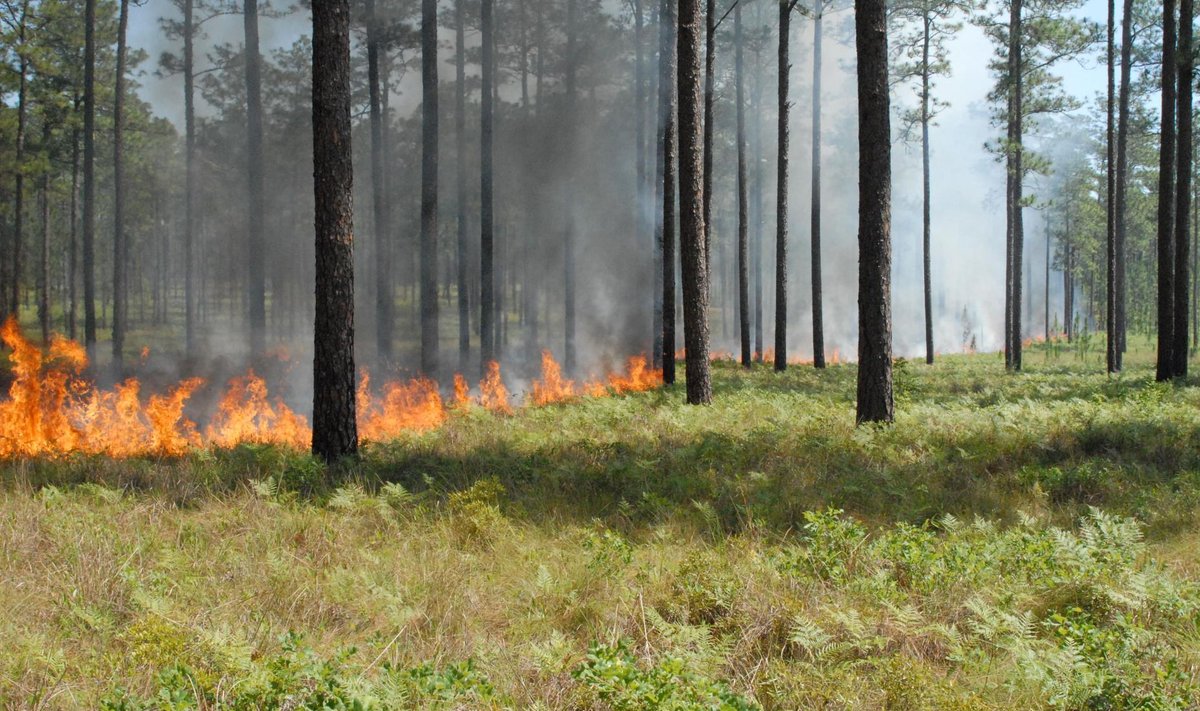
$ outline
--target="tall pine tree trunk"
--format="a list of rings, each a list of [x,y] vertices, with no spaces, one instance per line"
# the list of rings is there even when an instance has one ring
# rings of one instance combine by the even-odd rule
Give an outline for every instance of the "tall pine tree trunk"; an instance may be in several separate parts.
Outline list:
[[[778,372],[785,371],[787,364],[787,266],[789,125],[789,88],[790,66],[788,55],[790,35],[790,22],[793,0],[779,0],[778,86],[777,123],[778,129],[777,152],[776,249],[775,306],[775,342],[774,369]]]
[[[674,286],[675,175],[676,159],[675,76],[676,72],[675,7],[673,0],[662,0],[659,19],[660,45],[658,91],[659,101],[656,196],[656,297],[655,312],[657,353],[665,384],[672,384],[675,379]]]
[[[1116,267],[1117,235],[1116,141],[1114,137],[1115,111],[1115,0],[1108,0],[1107,6],[1108,14],[1106,56],[1107,73],[1106,88],[1107,93],[1106,114],[1106,267],[1107,271],[1106,290],[1106,366],[1109,373],[1120,371],[1120,340],[1116,314],[1118,300],[1116,292],[1117,271]]]
[[[244,0],[245,66],[245,76],[247,95],[247,150],[249,215],[248,226],[248,322],[252,354],[259,354],[264,350],[265,330],[265,251],[266,247],[263,130],[261,86],[261,59],[259,49],[258,11],[257,0]]]
[[[455,134],[457,168],[456,177],[457,236],[456,245],[456,273],[459,338],[459,370],[465,372],[470,350],[470,309],[468,275],[468,260],[469,256],[468,231],[465,108],[466,98],[465,59],[465,0],[455,0],[456,47],[456,79]]]
[[[753,141],[754,179],[753,185],[754,227],[750,252],[753,265],[754,348],[755,358],[761,363],[764,357],[763,266],[763,229],[764,225],[763,192],[765,182],[764,173],[764,158],[762,138],[762,75],[764,71],[761,61],[761,54],[756,47],[755,54],[754,91],[751,99],[754,135]]]
[[[350,90],[350,19],[349,0],[322,0],[313,4],[313,127],[316,267],[315,278],[313,454],[329,462],[357,452],[353,338],[354,302],[353,277],[353,172],[351,149]]]
[[[128,22],[128,0],[120,0],[117,40],[117,48],[113,119],[114,123],[113,139],[114,193],[113,286],[112,349],[114,370],[117,374],[121,372],[127,313],[127,282],[128,250],[124,221],[125,206],[124,173],[124,107],[126,52],[126,41]]]
[[[711,273],[712,202],[713,164],[713,143],[715,128],[714,123],[716,37],[717,21],[715,0],[706,0],[705,16],[704,113],[703,141],[703,212],[706,229],[705,253],[709,257],[706,261]]]
[[[96,56],[95,33],[95,22],[96,0],[86,0],[85,7],[84,128],[83,201],[83,237],[82,241],[84,302],[84,338],[89,357],[94,363],[97,334],[95,299],[95,62]]]
[[[42,171],[40,183],[40,208],[41,236],[39,254],[39,263],[37,283],[38,303],[37,310],[43,344],[48,344],[50,339],[50,239],[51,235],[50,218],[50,172],[49,165],[52,130],[48,114],[43,119],[42,146],[48,164]]]
[[[930,110],[931,90],[931,74],[930,57],[932,22],[930,12],[926,11],[923,17],[921,113],[923,189],[922,217],[923,221],[922,243],[924,312],[925,330],[926,363],[931,365],[934,361],[931,261],[931,169],[929,131],[931,120]]]
[[[735,77],[737,175],[738,236],[737,240],[740,359],[743,366],[749,368],[752,362],[750,308],[749,298],[748,209],[744,98],[744,53],[740,2],[734,9]]]
[[[29,60],[27,54],[30,50],[26,42],[26,35],[28,20],[29,0],[22,0],[18,29],[18,83],[17,108],[15,202],[14,209],[14,226],[11,263],[12,269],[9,299],[10,314],[19,315],[20,305],[20,284],[22,277],[22,258],[24,235],[24,199],[25,151],[28,108],[28,78]]]
[[[1114,317],[1118,348],[1115,357],[1116,369],[1121,370],[1126,338],[1126,223],[1128,171],[1128,150],[1132,33],[1132,0],[1124,0],[1123,9],[1121,52],[1121,68],[1118,104],[1114,216],[1115,227],[1112,265],[1115,273],[1113,287],[1115,304]]]
[[[1156,376],[1157,381],[1168,381],[1173,376],[1174,322],[1175,177],[1176,159],[1176,73],[1168,69],[1176,65],[1176,15],[1175,0],[1163,0],[1163,38],[1160,149],[1157,240],[1158,244],[1158,291],[1157,298],[1158,338]]]
[[[819,2],[814,24],[812,117],[812,155],[810,228],[811,232],[811,276],[813,357],[814,368],[825,368],[823,321],[823,296],[821,258],[821,89],[823,11]]]
[[[682,271],[683,309],[687,402],[694,405],[711,403],[712,395],[710,372],[708,310],[709,293],[705,243],[706,228],[703,210],[702,90],[700,53],[701,37],[701,21],[700,0],[679,0],[678,66],[679,187],[680,197],[680,244]]]
[[[1009,74],[1011,101],[1008,117],[1008,173],[1010,181],[1009,214],[1011,250],[1009,277],[1010,285],[1010,301],[1009,305],[1010,323],[1008,369],[1020,372],[1022,357],[1022,330],[1023,220],[1023,100],[1023,81],[1024,63],[1022,57],[1023,18],[1021,0],[1012,0],[1010,14]]]
[[[72,132],[72,158],[69,241],[67,260],[67,291],[68,299],[66,321],[68,337],[74,341],[77,337],[77,315],[78,295],[77,291],[78,275],[78,217],[80,154],[80,130],[77,126]],[[78,109],[78,101],[75,108]]]
[[[420,260],[420,305],[421,371],[431,377],[437,374],[439,342],[437,285],[438,161],[438,77],[437,0],[422,0],[422,21],[421,34],[422,56],[422,170]]]
[[[385,123],[382,108],[382,90],[380,76],[381,38],[375,0],[366,0],[366,12],[369,114],[371,145],[372,210],[375,242],[374,267],[376,279],[376,345],[378,357],[385,362],[392,359],[394,304],[391,286],[393,277],[391,270],[391,230],[384,157]]]
[[[568,375],[576,371],[576,273],[575,256],[577,228],[573,211],[567,211],[564,239],[564,320],[565,351],[564,366]],[[577,0],[567,0],[566,73],[565,80],[566,102],[566,125],[571,133],[571,152],[578,151],[576,138],[577,102],[576,72],[578,59],[577,42]],[[576,188],[575,161],[571,162],[568,177],[568,201],[574,201]]]
[[[891,246],[890,232],[891,204],[891,142],[885,0],[855,0],[859,133],[859,331],[856,422],[891,422],[894,418],[890,292]]]
[[[184,243],[185,350],[187,354],[192,355],[196,346],[195,339],[196,305],[194,281],[195,193],[197,189],[196,170],[196,148],[194,94],[194,0],[184,0],[184,55],[183,59],[185,126],[185,194]]]
[[[1188,368],[1189,289],[1190,243],[1189,226],[1193,152],[1192,108],[1194,71],[1193,38],[1194,0],[1179,0],[1180,20],[1178,27],[1178,45],[1176,53],[1178,59],[1177,122],[1177,146],[1174,273],[1173,341],[1172,372],[1175,377],[1186,377]]]
[[[480,336],[482,367],[485,371],[491,361],[496,360],[494,314],[494,227],[493,204],[493,97],[492,85],[494,78],[494,0],[481,0],[482,81],[481,101],[481,170],[480,187],[481,253]]]

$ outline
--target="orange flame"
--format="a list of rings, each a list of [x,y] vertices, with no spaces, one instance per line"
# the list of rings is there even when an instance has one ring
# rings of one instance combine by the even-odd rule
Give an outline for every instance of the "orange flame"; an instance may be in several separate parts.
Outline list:
[[[454,406],[457,408],[467,408],[470,404],[469,387],[465,378],[460,374],[454,374]]]
[[[531,387],[530,399],[533,404],[541,406],[568,401],[577,398],[579,394],[576,389],[574,381],[563,377],[560,366],[555,360],[549,350],[543,350],[542,355],[542,363],[541,378],[533,380]]]
[[[498,362],[490,361],[487,365],[486,372],[479,385],[480,391],[480,404],[487,409],[495,413],[508,415],[513,413],[513,409],[510,403],[508,391],[500,376],[500,368]]]
[[[376,398],[371,395],[369,373],[363,371],[357,393],[357,412],[359,437],[370,440],[383,440],[406,431],[422,432],[438,428],[446,421],[447,414],[436,383],[430,379],[419,378],[404,382],[389,382],[384,385],[382,398]]]
[[[219,447],[232,447],[243,442],[289,445],[298,448],[307,448],[311,441],[311,430],[305,418],[292,411],[282,400],[276,399],[273,403],[269,402],[267,387],[264,381],[251,370],[244,375],[232,379],[205,433],[207,440]]]
[[[265,381],[252,371],[230,380],[208,425],[202,429],[185,414],[190,399],[206,382],[200,378],[185,379],[164,393],[142,398],[142,383],[132,377],[105,391],[81,377],[88,364],[85,348],[75,342],[54,335],[45,353],[22,335],[14,319],[0,327],[0,341],[11,350],[10,362],[13,379],[7,398],[0,400],[0,457],[53,456],[75,452],[123,457],[149,454],[179,456],[196,447],[231,447],[248,442],[307,448],[312,439],[308,419],[292,410],[281,398],[271,398]],[[450,414],[435,381],[423,378],[385,383],[378,395],[372,391],[370,375],[363,372],[356,394],[360,436],[367,440],[385,439],[406,431],[430,431],[443,425]],[[654,389],[661,383],[661,372],[649,366],[644,355],[628,359],[626,373],[614,373],[581,386],[564,377],[549,352],[544,352],[542,378],[533,383],[532,404],[549,404],[588,395],[596,397]],[[512,414],[509,391],[501,379],[499,363],[490,362],[479,385],[479,404],[494,413]],[[468,382],[460,375],[454,376],[454,407],[463,408],[471,404]]]

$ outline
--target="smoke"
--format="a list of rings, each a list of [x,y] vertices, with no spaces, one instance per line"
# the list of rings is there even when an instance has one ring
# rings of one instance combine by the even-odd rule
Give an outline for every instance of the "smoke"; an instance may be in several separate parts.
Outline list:
[[[652,235],[638,226],[637,154],[634,142],[632,33],[627,7],[581,3],[589,24],[580,38],[580,87],[574,120],[564,121],[562,31],[557,4],[542,3],[549,26],[541,97],[530,64],[525,93],[514,54],[520,24],[501,16],[516,4],[500,6],[501,81],[496,133],[497,287],[506,308],[502,339],[506,377],[524,379],[534,375],[541,347],[563,356],[564,239],[569,230],[576,240],[578,343],[583,373],[618,366],[624,356],[649,350],[651,331]],[[968,25],[949,43],[953,76],[939,80],[936,91],[949,105],[932,130],[932,302],[935,350],[955,353],[971,340],[979,350],[996,350],[1002,344],[1004,257],[1003,169],[983,147],[997,135],[985,98],[994,81],[986,67],[992,48],[978,29]],[[857,343],[857,140],[852,9],[826,16],[822,84],[822,259],[826,353],[853,359]],[[286,343],[297,360],[307,357],[311,335],[311,171],[303,115],[287,120],[285,107],[268,107],[269,210],[272,301],[282,304],[272,315],[271,342]],[[391,148],[387,167],[394,233],[391,237],[400,351],[388,370],[410,372],[416,361],[415,271],[419,205],[420,58],[409,48],[391,74]],[[792,24],[788,351],[795,357],[812,358],[811,229],[812,23],[798,14]],[[714,351],[736,352],[736,145],[734,139],[732,18],[722,28],[719,43],[714,187],[712,327]],[[238,187],[245,169],[237,152],[219,154],[220,142],[236,135],[238,112],[201,101],[197,111],[212,123],[203,188],[208,192],[202,239],[213,240],[206,258],[207,299],[238,289],[245,222]],[[893,154],[893,308],[895,353],[908,358],[924,354],[921,240],[921,155],[918,147],[896,144]],[[752,187],[761,160],[761,220],[751,194],[751,232],[761,229],[762,253],[764,344],[773,344],[775,199],[775,39],[746,48],[746,96],[760,100],[747,110]],[[458,365],[455,301],[444,290],[455,281],[458,158],[454,132],[454,31],[444,13],[441,25],[439,281],[443,383]],[[375,257],[379,239],[372,225],[369,160],[370,138],[364,110],[355,120],[358,339],[360,360],[373,361]],[[478,31],[468,28],[467,176],[469,281],[478,284]],[[209,308],[204,351],[227,359],[245,352],[236,297]],[[261,20],[263,57],[292,47],[309,29],[307,12],[294,10]],[[153,58],[180,49],[163,38],[156,22],[164,6],[148,4],[133,9],[130,39]],[[181,79],[140,76],[142,98],[182,130]],[[1036,217],[1029,216],[1026,254],[1033,275],[1031,335],[1041,334],[1043,231]],[[652,178],[657,34],[648,23],[645,41],[647,172]],[[197,45],[199,69],[209,65],[203,54],[221,43],[241,47],[242,19],[235,14],[208,22]],[[744,12],[747,37],[776,22],[772,8],[759,3]],[[522,289],[535,289],[539,341],[532,342]],[[1095,86],[1092,69],[1070,69],[1068,84]],[[1050,297],[1061,301],[1061,278],[1052,273]],[[641,191],[641,209],[653,214],[652,193]],[[896,103],[912,104],[911,90],[900,88]],[[307,85],[292,88],[302,98]]]

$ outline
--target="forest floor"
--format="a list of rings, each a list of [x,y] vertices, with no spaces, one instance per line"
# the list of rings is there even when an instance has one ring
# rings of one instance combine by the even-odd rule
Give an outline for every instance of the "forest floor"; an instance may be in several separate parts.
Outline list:
[[[200,452],[177,460],[73,458],[0,463],[0,704],[14,708],[183,708],[852,709],[1196,708],[1200,695],[1200,387],[1153,383],[1149,349],[1140,340],[1122,376],[1105,377],[1096,353],[1045,345],[1027,349],[1024,374],[1006,375],[998,355],[947,356],[933,366],[901,361],[896,371],[898,419],[893,428],[854,427],[854,365],[745,371],[728,362],[717,365],[713,407],[685,407],[681,388],[520,410],[513,416],[457,412],[440,430],[367,447],[362,464],[336,479],[306,455],[270,447]]]

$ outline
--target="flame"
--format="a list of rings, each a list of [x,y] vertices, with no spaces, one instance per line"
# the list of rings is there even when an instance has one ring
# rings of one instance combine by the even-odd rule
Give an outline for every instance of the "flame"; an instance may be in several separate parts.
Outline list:
[[[311,430],[306,419],[292,411],[281,399],[269,402],[267,387],[262,379],[251,370],[244,375],[231,380],[205,433],[208,441],[219,447],[232,447],[243,442],[289,445],[298,448],[307,448],[311,441]]]
[[[457,408],[467,408],[470,404],[469,387],[465,378],[460,374],[456,373],[454,376],[454,406]]]
[[[485,374],[479,385],[480,391],[479,401],[482,406],[495,413],[508,415],[514,412],[509,400],[509,393],[500,376],[500,368],[498,362],[490,361],[487,365]]]
[[[382,397],[377,399],[371,394],[369,373],[364,370],[357,392],[357,414],[359,437],[370,440],[383,440],[406,431],[425,432],[439,427],[446,421],[447,413],[436,383],[430,379],[419,378],[404,382],[389,382],[384,385]]]
[[[151,455],[178,456],[201,447],[229,448],[242,443],[272,444],[304,449],[311,443],[311,429],[306,418],[291,409],[280,397],[271,398],[265,381],[252,370],[229,381],[212,417],[202,429],[186,413],[191,397],[206,384],[202,378],[186,378],[164,392],[143,397],[141,381],[131,377],[109,389],[98,388],[82,376],[89,363],[85,349],[78,343],[54,335],[45,352],[22,335],[15,320],[9,319],[0,329],[0,342],[9,349],[12,380],[7,399],[0,399],[0,457],[54,456],[75,452],[122,457]],[[385,439],[407,431],[426,432],[443,426],[451,409],[443,399],[436,382],[425,378],[387,382],[376,392],[368,372],[363,371],[356,393],[359,432],[364,441]],[[612,373],[579,386],[565,377],[549,352],[543,352],[542,377],[534,382],[529,401],[533,404],[546,404],[589,396],[598,397],[654,389],[661,383],[661,371],[650,367],[645,356],[629,357],[624,373]],[[489,362],[479,386],[478,404],[494,413],[511,414],[514,410],[497,362]],[[466,378],[455,375],[453,408],[465,408],[472,402]]]
[[[555,360],[549,350],[543,350],[542,355],[542,361],[541,378],[533,381],[531,385],[530,401],[535,405],[541,406],[573,400],[579,396],[573,380],[565,379],[562,375],[560,366]]]
[[[607,384],[616,394],[645,391],[657,388],[662,382],[662,371],[649,366],[646,355],[639,355],[628,358],[626,374],[609,374]]]

